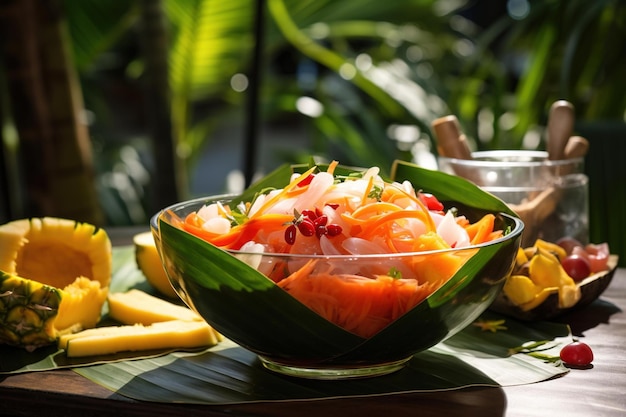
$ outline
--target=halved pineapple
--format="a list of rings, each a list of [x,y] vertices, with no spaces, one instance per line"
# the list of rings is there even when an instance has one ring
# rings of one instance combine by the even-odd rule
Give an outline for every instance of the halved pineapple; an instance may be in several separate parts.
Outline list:
[[[106,300],[111,276],[111,243],[105,231],[89,224],[63,219],[46,217],[18,220],[0,226],[0,342],[23,347],[29,350],[56,342],[60,334],[70,333],[95,326],[99,320],[102,308]]]

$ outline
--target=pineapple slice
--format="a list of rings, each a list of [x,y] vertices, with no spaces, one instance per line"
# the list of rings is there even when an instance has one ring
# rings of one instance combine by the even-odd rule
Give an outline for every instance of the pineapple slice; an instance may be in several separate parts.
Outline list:
[[[125,324],[138,324],[149,325],[154,323],[172,320],[203,321],[202,317],[193,311],[186,307],[177,305],[159,298],[137,289],[132,289],[126,292],[120,292],[110,293],[108,297],[109,315],[118,322]]]
[[[170,320],[172,321],[159,322],[146,326],[139,324],[134,325],[112,326],[86,330],[82,332],[64,336],[59,339],[59,347],[66,350],[67,357],[79,357],[110,354],[128,351],[138,351],[155,349],[208,347],[216,344],[221,340],[221,336],[210,326],[203,321]]]
[[[136,289],[132,289],[126,292],[112,293],[108,296],[109,315],[124,325],[101,327],[61,336],[59,340],[59,349],[65,349],[68,357],[102,355],[128,351],[138,351],[156,349],[209,347],[218,343],[224,338],[203,320],[201,316],[186,307],[174,304]]]
[[[90,224],[48,217],[18,220],[0,226],[0,342],[23,347],[30,351],[55,342],[60,334],[78,331],[96,326],[107,296],[111,275],[111,243],[105,231]]]

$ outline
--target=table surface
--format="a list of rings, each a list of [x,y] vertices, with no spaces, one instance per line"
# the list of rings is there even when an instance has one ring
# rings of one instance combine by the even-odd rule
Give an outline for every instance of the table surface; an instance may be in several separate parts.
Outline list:
[[[558,321],[570,324],[573,334],[593,347],[595,358],[591,369],[574,369],[564,376],[539,383],[499,388],[476,387],[449,391],[384,395],[374,397],[220,405],[163,404],[135,401],[112,392],[70,370],[60,370],[0,376],[0,416],[108,416],[116,414],[120,416],[240,416],[335,416],[378,416],[382,415],[405,416],[435,416],[462,415],[466,417],[515,416],[525,417],[544,416],[601,416],[605,417],[626,415],[626,352],[626,313],[626,269],[620,268],[616,272],[610,285],[599,300],[583,309],[559,318]],[[113,244],[125,244],[124,234],[111,234]]]

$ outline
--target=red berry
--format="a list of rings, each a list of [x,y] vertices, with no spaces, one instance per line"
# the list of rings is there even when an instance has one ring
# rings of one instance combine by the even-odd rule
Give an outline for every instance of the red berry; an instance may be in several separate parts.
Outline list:
[[[316,231],[316,229],[312,220],[308,218],[305,217],[304,219],[297,224],[298,229],[302,235],[309,237],[314,235]]]
[[[572,254],[574,248],[577,247],[583,247],[582,243],[576,239],[572,237],[566,237],[568,236],[560,238],[556,242],[556,244],[563,248],[566,252],[567,256],[568,255]]]
[[[314,223],[316,227],[320,226],[324,226],[326,225],[328,221],[328,217],[325,215],[321,215],[314,220]]]
[[[342,233],[342,228],[340,225],[336,224],[333,223],[326,226],[327,235],[331,237],[336,236]]]
[[[295,243],[297,229],[295,225],[291,224],[285,229],[285,233],[284,237],[287,244],[292,245]]]
[[[580,342],[572,342],[561,349],[560,353],[560,357],[564,364],[578,367],[582,367],[590,365],[594,358],[593,353],[591,349],[586,343]]]
[[[326,234],[327,234],[327,229],[325,225],[320,225],[322,224],[315,226],[315,231],[316,235],[318,238]]]
[[[576,282],[581,281],[586,278],[591,274],[591,268],[588,260],[583,257],[582,255],[573,254],[565,257],[561,262],[561,264],[566,273]]]

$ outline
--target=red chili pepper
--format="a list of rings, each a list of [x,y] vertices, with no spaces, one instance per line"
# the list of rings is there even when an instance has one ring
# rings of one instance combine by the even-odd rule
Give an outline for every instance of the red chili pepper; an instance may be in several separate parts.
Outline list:
[[[309,185],[313,179],[315,175],[316,174],[310,174],[302,180],[297,184],[299,187],[303,187]]]
[[[419,195],[420,200],[427,206],[428,210],[433,211],[442,211],[444,208],[443,204],[433,195],[429,193],[424,193],[420,192]]]

